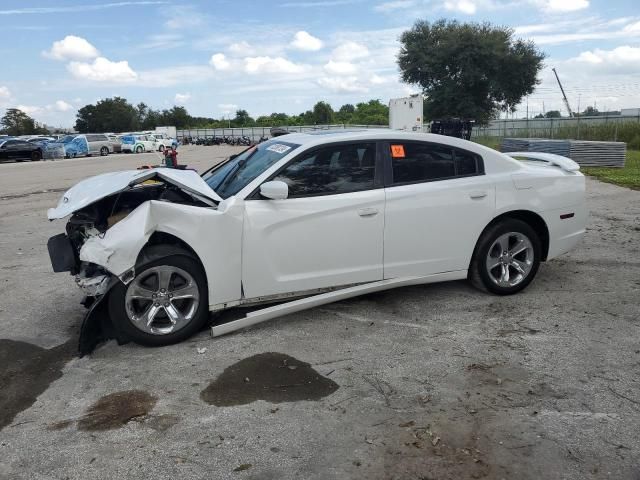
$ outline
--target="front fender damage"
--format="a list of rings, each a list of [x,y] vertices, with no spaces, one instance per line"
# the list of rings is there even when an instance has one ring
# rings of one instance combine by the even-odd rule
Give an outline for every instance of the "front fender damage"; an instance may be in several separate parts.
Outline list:
[[[152,202],[145,202],[139,206],[125,218],[112,227],[103,235],[98,235],[90,238],[85,242],[80,251],[80,260],[103,267],[110,275],[97,279],[85,279],[85,284],[79,286],[89,294],[85,301],[85,306],[89,309],[82,322],[79,341],[79,352],[81,356],[91,353],[99,344],[114,338],[120,344],[128,343],[129,339],[111,323],[108,311],[108,299],[114,286],[120,282],[127,283],[135,276],[134,269],[139,252],[148,241],[154,230],[149,228],[152,206]],[[97,284],[96,291],[89,290]]]

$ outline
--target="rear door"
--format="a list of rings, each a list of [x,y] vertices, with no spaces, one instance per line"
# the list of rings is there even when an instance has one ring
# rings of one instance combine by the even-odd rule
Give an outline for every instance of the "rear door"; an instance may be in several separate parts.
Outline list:
[[[245,200],[245,214],[243,240],[242,280],[245,297],[251,298],[381,280],[383,275],[384,194],[381,163],[377,165],[376,142],[355,142],[329,145],[303,152],[292,160],[270,179],[283,181],[289,185],[289,198],[281,200],[264,199],[256,191]]]
[[[490,178],[485,175],[482,158],[477,154],[442,144],[414,141],[392,141],[383,147],[386,157],[385,169],[386,199],[384,242],[384,278],[408,276],[424,276],[439,273],[467,269],[477,240],[483,229],[493,217],[495,209],[495,188]]]

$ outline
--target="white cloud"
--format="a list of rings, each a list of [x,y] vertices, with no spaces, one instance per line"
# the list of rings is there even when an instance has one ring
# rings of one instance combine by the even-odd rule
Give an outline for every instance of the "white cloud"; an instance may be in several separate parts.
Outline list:
[[[384,13],[388,13],[397,10],[410,8],[416,6],[416,0],[396,0],[394,1],[390,1],[379,4],[374,7],[374,10],[380,12]]]
[[[244,71],[250,74],[267,73],[286,73],[288,74],[304,72],[304,66],[296,64],[282,57],[277,57],[261,56],[259,57],[248,57],[244,59],[245,63]]]
[[[333,50],[332,54],[332,58],[337,61],[346,62],[362,58],[369,56],[369,51],[366,46],[352,41],[348,41],[339,46]]]
[[[535,0],[535,2],[538,6],[544,10],[551,12],[567,12],[576,11],[588,8],[590,4],[588,0]]]
[[[65,112],[73,109],[73,106],[63,100],[57,100],[54,105],[53,108],[58,111],[61,112]]]
[[[75,13],[83,11],[93,11],[111,8],[120,8],[130,6],[137,6],[160,5],[167,4],[167,0],[159,0],[157,1],[148,0],[144,1],[124,1],[108,3],[94,4],[84,4],[69,6],[37,7],[33,7],[19,8],[0,10],[0,15],[13,15],[36,14],[63,13]]]
[[[43,112],[43,108],[36,106],[24,105],[20,104],[15,107],[16,108],[22,111],[28,115],[32,115],[41,113]]]
[[[67,67],[73,76],[80,79],[101,82],[128,83],[137,80],[138,74],[132,70],[127,61],[114,62],[102,57],[98,57],[92,63],[80,62],[70,62]]]
[[[11,100],[12,97],[9,88],[5,86],[0,86],[0,105],[3,105]]]
[[[135,85],[153,88],[159,88],[177,86],[184,88],[185,85],[190,84],[206,82],[215,77],[215,73],[212,68],[206,65],[184,65],[173,67],[169,69],[162,67],[142,71],[138,71],[138,78]]]
[[[42,52],[47,57],[58,60],[89,60],[97,57],[101,54],[95,47],[84,38],[72,35],[68,35],[63,40],[55,41],[49,51]]]
[[[387,76],[380,76],[376,74],[372,74],[370,78],[369,77],[369,82],[373,85],[381,85],[393,82],[396,78],[397,77]]]
[[[475,2],[471,0],[446,0],[444,4],[445,9],[451,11],[457,12],[469,15],[475,14],[477,10],[477,6]]]
[[[315,37],[311,35],[305,31],[298,31],[295,35],[290,45],[292,48],[303,51],[318,51],[323,47],[323,43],[320,39]]]
[[[346,5],[358,3],[362,3],[363,0],[308,0],[306,1],[293,1],[279,4],[279,7],[291,8],[292,7],[310,8],[321,7],[328,7]]]
[[[626,33],[640,33],[640,21],[626,25],[622,30]]]
[[[324,66],[324,70],[328,73],[334,75],[352,75],[356,73],[357,69],[356,65],[349,62],[340,62],[331,60],[326,64]]]
[[[218,104],[218,107],[223,114],[225,115],[229,114],[238,110],[238,105],[234,104]]]
[[[174,103],[177,105],[183,105],[188,102],[191,98],[191,94],[189,93],[183,93],[185,94],[180,93],[176,93],[174,99]]]
[[[211,66],[215,69],[220,71],[229,70],[231,66],[230,62],[227,59],[225,55],[221,53],[216,54],[212,55],[209,62]]]
[[[229,50],[232,54],[240,56],[249,56],[255,53],[255,49],[248,42],[244,41],[240,41],[232,44],[229,46]]]
[[[634,47],[626,45],[617,47],[611,50],[596,49],[592,51],[587,51],[581,52],[576,58],[569,60],[579,63],[597,67],[600,72],[633,74],[640,73],[640,47]]]
[[[317,80],[317,84],[324,88],[336,93],[364,93],[368,91],[367,87],[361,84],[355,76],[349,77],[322,77]]]

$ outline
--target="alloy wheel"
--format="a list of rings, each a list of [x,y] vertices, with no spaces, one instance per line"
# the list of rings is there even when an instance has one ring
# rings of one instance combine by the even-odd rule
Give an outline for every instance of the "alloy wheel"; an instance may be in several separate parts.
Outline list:
[[[198,286],[193,277],[183,269],[173,266],[164,265],[147,269],[136,277],[128,286],[125,297],[125,306],[126,312],[132,324],[137,328],[147,333],[158,335],[166,335],[177,331],[189,324],[196,314],[200,299]]]
[[[533,267],[534,263],[534,248],[529,238],[525,235],[519,232],[510,232],[502,235],[497,238],[489,249],[486,260],[486,269],[492,282],[501,287],[514,287],[518,285],[527,278]]]

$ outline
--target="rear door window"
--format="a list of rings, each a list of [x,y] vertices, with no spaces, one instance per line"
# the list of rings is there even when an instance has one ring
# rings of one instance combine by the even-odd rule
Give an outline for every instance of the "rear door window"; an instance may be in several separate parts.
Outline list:
[[[478,155],[444,145],[423,142],[397,142],[391,141],[389,146],[391,163],[392,185],[419,183],[481,174],[481,162]]]

